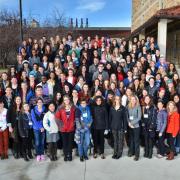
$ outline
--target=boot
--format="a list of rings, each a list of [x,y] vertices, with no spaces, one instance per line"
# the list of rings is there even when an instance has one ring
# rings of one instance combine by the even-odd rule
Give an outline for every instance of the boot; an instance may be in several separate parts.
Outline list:
[[[28,152],[28,157],[29,159],[33,159],[33,156],[31,150]]]
[[[173,160],[174,158],[174,152],[170,152],[166,160]]]

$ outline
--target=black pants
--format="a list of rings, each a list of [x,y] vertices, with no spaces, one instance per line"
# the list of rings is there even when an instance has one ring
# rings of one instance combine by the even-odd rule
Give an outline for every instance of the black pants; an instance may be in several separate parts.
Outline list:
[[[51,158],[52,156],[55,157],[53,156],[57,157],[57,143],[55,142],[50,142],[48,145],[49,150],[49,154]]]
[[[157,132],[156,135],[157,141],[158,153],[163,156],[165,155],[166,151],[165,144],[164,143],[165,139],[165,135],[163,132],[162,136],[159,137],[159,132]]]
[[[144,134],[145,148],[145,156],[152,156],[153,152],[154,137],[151,136],[150,132],[147,131],[149,130],[144,130]]]
[[[99,147],[100,154],[104,154],[104,130],[94,129],[93,131],[93,135],[94,149],[94,153],[95,153],[99,152],[97,151]]]
[[[175,138],[173,138],[172,134],[168,133],[167,136],[167,141],[169,148],[169,152],[173,152],[176,153],[175,144]]]
[[[136,156],[137,157],[139,157],[140,151],[140,128],[130,128],[129,132],[130,134],[130,142],[129,153]]]
[[[112,130],[112,132],[114,139],[114,155],[121,156],[122,156],[124,141],[124,134],[123,130]]]
[[[22,146],[23,152],[23,156],[31,155],[32,153],[31,154],[32,142],[31,144],[32,140],[30,137],[23,137],[22,140]]]
[[[74,132],[64,132],[60,133],[62,134],[63,150],[65,157],[68,157],[66,156],[71,157],[72,155],[72,147],[74,140]]]

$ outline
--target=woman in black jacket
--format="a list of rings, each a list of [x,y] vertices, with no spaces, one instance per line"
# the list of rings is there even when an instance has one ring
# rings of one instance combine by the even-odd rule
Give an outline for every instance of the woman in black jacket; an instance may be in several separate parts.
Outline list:
[[[144,157],[146,157],[150,159],[152,158],[153,150],[154,139],[155,137],[156,128],[157,110],[155,106],[153,105],[152,98],[148,95],[147,95],[144,100],[145,105],[141,108],[143,108],[142,113],[143,111],[142,125],[144,137],[145,143],[145,152]]]
[[[92,126],[93,132],[94,150],[94,158],[97,158],[97,149],[99,145],[100,154],[102,159],[105,159],[104,152],[104,134],[107,134],[108,130],[108,115],[106,107],[104,104],[102,96],[97,96],[95,99],[95,103],[92,108],[92,112],[93,122]]]
[[[124,133],[128,132],[127,131],[127,118],[128,116],[127,111],[125,107],[121,105],[121,100],[119,96],[115,96],[114,98],[113,105],[110,110],[109,117],[110,126],[111,128],[114,139],[114,153],[112,157],[114,159],[118,159],[122,156],[124,140]]]
[[[20,112],[22,105],[21,97],[20,96],[16,96],[15,100],[11,107],[8,110],[7,114],[7,118],[9,129],[10,134],[11,132],[11,136],[13,139],[13,154],[15,159],[21,158],[19,157],[22,155],[21,142],[21,138],[19,134],[18,127],[18,122],[20,118]]]
[[[33,135],[32,124],[31,115],[29,111],[30,109],[28,104],[24,104],[23,107],[23,109],[20,115],[20,118],[18,122],[18,128],[21,139],[22,137],[22,142],[23,156],[25,161],[29,161],[29,159],[33,159],[32,152],[31,153],[32,145],[32,139]]]

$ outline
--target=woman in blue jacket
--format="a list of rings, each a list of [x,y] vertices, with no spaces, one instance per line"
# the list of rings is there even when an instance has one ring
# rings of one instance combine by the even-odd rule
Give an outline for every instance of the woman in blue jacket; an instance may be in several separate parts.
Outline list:
[[[37,98],[37,105],[31,110],[31,114],[33,125],[34,134],[35,140],[35,147],[37,158],[36,158],[38,162],[42,160],[45,160],[44,151],[45,132],[45,130],[43,126],[43,120],[45,112],[45,106],[43,105],[43,101],[40,97],[38,100]]]
[[[80,115],[79,114],[79,118],[76,118],[76,127],[75,140],[78,146],[79,155],[80,157],[80,161],[88,160],[88,156],[87,154],[90,143],[90,129],[92,122],[92,118],[91,114],[90,109],[86,102],[86,98],[85,100],[84,98],[80,100],[80,106],[78,107]]]

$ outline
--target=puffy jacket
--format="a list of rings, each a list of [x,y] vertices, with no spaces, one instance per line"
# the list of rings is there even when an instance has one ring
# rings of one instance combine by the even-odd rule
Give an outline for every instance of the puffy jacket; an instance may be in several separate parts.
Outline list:
[[[171,113],[173,114],[168,115],[168,119],[167,128],[166,132],[172,134],[173,137],[176,137],[179,131],[180,125],[179,113],[175,112]]]
[[[42,112],[39,112],[37,106],[36,106],[31,110],[31,114],[33,125],[33,129],[36,130],[41,130],[39,129],[43,128],[43,121],[44,115],[46,111],[45,106],[42,107]]]
[[[46,130],[47,131],[51,134],[52,133],[57,133],[58,131],[58,127],[55,120],[55,116],[54,113],[53,113],[49,111],[44,115],[43,121],[43,125]]]
[[[92,115],[93,119],[92,128],[95,129],[108,129],[108,113],[106,107],[103,105],[97,106],[99,105],[96,105],[92,107]]]
[[[57,121],[57,123],[59,127],[61,132],[73,132],[75,129],[75,123],[76,113],[76,109],[73,105],[70,110],[70,114],[69,118],[67,117],[65,108],[64,107],[60,107],[55,114],[55,117]]]
[[[117,110],[113,107],[110,108],[109,117],[110,128],[113,130],[120,130],[127,131],[127,116],[128,118],[127,109],[123,106],[119,106],[121,107]]]

